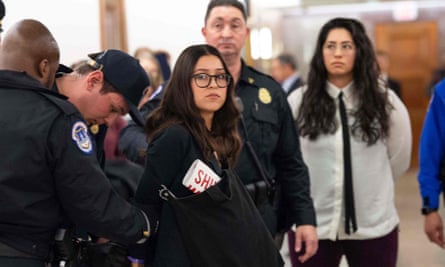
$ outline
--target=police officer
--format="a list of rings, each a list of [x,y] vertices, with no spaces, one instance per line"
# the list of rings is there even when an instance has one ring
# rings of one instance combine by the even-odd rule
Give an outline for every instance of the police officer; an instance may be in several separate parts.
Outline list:
[[[50,254],[56,230],[63,220],[68,220],[96,235],[105,237],[123,244],[130,244],[144,241],[150,231],[150,213],[141,211],[120,198],[112,188],[101,170],[94,153],[94,147],[85,122],[76,108],[61,95],[47,90],[53,85],[59,62],[59,49],[57,43],[47,28],[38,21],[27,19],[18,22],[5,34],[0,51],[0,120],[2,127],[0,134],[0,202],[0,266],[44,266]],[[124,97],[116,98],[118,108],[125,112],[129,109]]]
[[[243,46],[249,33],[246,23],[247,17],[243,4],[237,0],[213,0],[209,2],[205,16],[205,24],[201,31],[207,43],[217,48],[222,55],[237,85],[236,93],[242,101],[245,132],[240,132],[246,144],[248,140],[252,145],[253,150],[248,150],[248,145],[244,145],[236,169],[238,174],[246,186],[254,188],[253,196],[257,203],[257,206],[272,234],[277,232],[277,223],[274,209],[269,201],[265,201],[263,184],[266,179],[275,180],[279,184],[284,201],[281,206],[286,205],[289,211],[291,221],[296,227],[296,251],[301,252],[303,243],[305,243],[305,252],[299,257],[302,262],[306,261],[317,252],[318,243],[315,225],[315,213],[310,194],[308,169],[302,159],[296,130],[285,95],[279,84],[270,77],[246,65],[241,56]]]
[[[67,96],[69,101],[78,109],[85,119],[88,125],[91,133],[95,138],[99,162],[103,165],[105,159],[103,151],[103,143],[107,129],[116,119],[118,116],[122,116],[122,110],[116,107],[116,99],[119,95],[123,96],[129,107],[129,112],[132,120],[139,125],[143,125],[143,119],[138,110],[137,106],[143,94],[143,92],[150,84],[149,78],[140,64],[135,58],[122,51],[113,49],[109,49],[98,53],[90,54],[89,59],[78,64],[74,71],[64,65],[60,65],[58,70],[56,82],[53,89],[63,95]]]
[[[89,130],[95,143],[97,158],[112,184],[114,189],[123,197],[127,199],[132,196],[143,169],[139,166],[124,159],[116,167],[104,158],[104,140],[108,127],[114,123],[117,118],[123,115],[123,110],[117,107],[123,96],[130,108],[130,117],[142,126],[142,119],[136,107],[144,91],[150,84],[147,74],[135,58],[120,50],[109,49],[98,53],[90,54],[89,59],[81,62],[73,70],[63,65],[59,66],[55,85],[53,89],[66,97],[80,112],[89,126]],[[107,253],[110,243],[94,246],[97,252],[94,257],[100,257],[105,261],[105,257],[111,257],[115,260],[117,255],[111,255]],[[88,235],[80,232],[82,239],[88,240]],[[101,245],[105,251],[98,251]]]

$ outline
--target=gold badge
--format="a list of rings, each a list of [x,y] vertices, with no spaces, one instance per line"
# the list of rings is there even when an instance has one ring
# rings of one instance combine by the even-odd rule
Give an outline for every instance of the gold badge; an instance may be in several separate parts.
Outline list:
[[[259,94],[258,96],[261,102],[265,104],[267,104],[271,103],[271,96],[269,91],[265,88],[260,88],[259,90]]]
[[[89,127],[91,133],[93,134],[97,134],[99,131],[99,126],[98,124],[94,124]]]

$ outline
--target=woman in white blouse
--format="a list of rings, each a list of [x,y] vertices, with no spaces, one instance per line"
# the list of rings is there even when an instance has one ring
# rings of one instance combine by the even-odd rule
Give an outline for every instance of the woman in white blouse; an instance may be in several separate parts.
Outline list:
[[[372,44],[362,24],[354,19],[336,18],[327,22],[320,31],[313,58],[311,62],[307,85],[293,92],[288,98],[299,132],[303,157],[309,168],[311,183],[311,192],[316,209],[319,241],[318,253],[305,263],[299,262],[292,243],[290,251],[293,266],[326,267],[338,266],[344,254],[350,267],[395,267],[397,259],[399,218],[394,203],[394,180],[405,172],[409,167],[412,143],[409,116],[406,108],[399,98],[379,78],[379,69]],[[341,119],[341,98],[346,108],[345,119]],[[342,120],[347,121],[342,127]]]

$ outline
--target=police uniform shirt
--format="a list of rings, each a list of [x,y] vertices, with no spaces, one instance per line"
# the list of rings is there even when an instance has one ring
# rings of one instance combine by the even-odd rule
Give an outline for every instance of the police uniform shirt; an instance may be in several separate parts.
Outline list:
[[[277,180],[282,186],[292,214],[293,221],[298,225],[306,224],[315,225],[315,214],[310,194],[308,170],[302,159],[297,132],[285,94],[280,85],[273,78],[254,69],[242,62],[242,70],[240,79],[237,84],[236,93],[241,99],[243,103],[243,115],[246,125],[249,138],[262,165],[268,176]],[[243,149],[235,169],[245,185],[262,180],[261,179],[247,149]]]

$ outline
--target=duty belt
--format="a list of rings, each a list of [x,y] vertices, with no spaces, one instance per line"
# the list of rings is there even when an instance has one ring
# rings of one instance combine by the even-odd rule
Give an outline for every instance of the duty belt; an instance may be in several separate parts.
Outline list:
[[[245,186],[250,196],[254,202],[256,206],[258,206],[269,202],[270,193],[269,195],[269,189],[264,181],[258,181],[258,182],[247,184]]]

